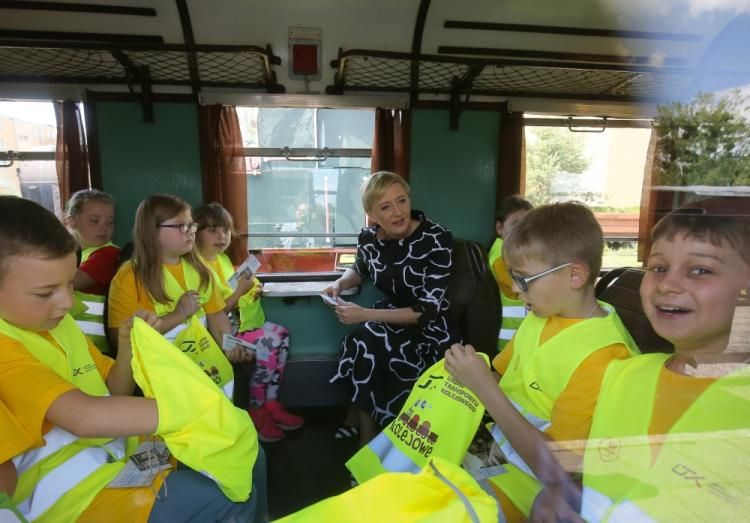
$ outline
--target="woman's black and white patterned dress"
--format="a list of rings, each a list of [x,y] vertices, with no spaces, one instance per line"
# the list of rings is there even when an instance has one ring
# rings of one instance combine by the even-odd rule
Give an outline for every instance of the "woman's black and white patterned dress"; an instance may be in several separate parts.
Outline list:
[[[443,356],[445,349],[461,339],[456,330],[447,322],[446,313],[449,306],[446,290],[451,268],[452,235],[448,230],[428,219],[420,211],[412,210],[412,218],[421,222],[410,236],[402,240],[383,240],[377,238],[378,225],[363,229],[359,235],[356,261],[353,268],[363,279],[372,278],[376,287],[385,294],[385,298],[375,304],[375,308],[399,308],[410,307],[421,314],[418,325],[400,325],[371,321],[365,322],[343,339],[338,371],[331,381],[345,380],[351,384],[352,402],[372,415],[377,424],[384,425],[397,415],[418,376]]]

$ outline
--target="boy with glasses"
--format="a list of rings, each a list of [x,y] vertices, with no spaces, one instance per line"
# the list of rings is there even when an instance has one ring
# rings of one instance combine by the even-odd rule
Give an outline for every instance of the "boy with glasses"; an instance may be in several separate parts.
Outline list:
[[[601,265],[603,246],[602,230],[591,211],[581,203],[558,203],[531,209],[505,240],[503,252],[513,283],[513,289],[530,310],[514,337],[492,363],[501,377],[499,385],[471,346],[454,345],[446,353],[446,367],[457,380],[474,391],[496,423],[491,432],[505,461],[504,472],[488,479],[508,521],[528,518],[535,497],[543,485],[566,483],[567,477],[558,464],[549,462],[550,455],[546,448],[547,441],[583,441],[587,438],[602,377],[607,366],[613,360],[626,358],[638,352],[635,344],[612,307],[595,299],[594,287]],[[566,454],[576,469],[580,464],[580,455]]]

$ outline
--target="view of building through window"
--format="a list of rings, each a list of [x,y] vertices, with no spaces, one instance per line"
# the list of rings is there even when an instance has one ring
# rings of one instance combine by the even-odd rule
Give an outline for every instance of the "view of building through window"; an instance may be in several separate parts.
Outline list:
[[[324,250],[355,245],[358,232],[365,224],[365,215],[360,202],[360,191],[363,181],[370,175],[371,151],[374,128],[374,111],[359,109],[303,109],[238,107],[237,111],[246,149],[248,175],[247,186],[249,248],[281,251],[295,249]],[[284,263],[286,268],[301,269],[294,263]],[[332,259],[329,251],[325,259]],[[333,261],[327,270],[333,270]]]
[[[0,161],[0,194],[21,196],[39,203],[58,215],[62,214],[58,183],[54,161],[57,133],[53,104],[49,102],[14,102],[0,101],[0,152],[33,153],[50,152],[49,159],[41,160],[26,160]]]
[[[603,267],[637,265],[637,235],[645,164],[651,132],[650,128],[606,127],[574,128],[549,126],[535,126],[533,116],[526,119],[526,172],[525,195],[534,205],[552,202],[575,200],[582,201],[591,207],[602,226],[606,241]]]

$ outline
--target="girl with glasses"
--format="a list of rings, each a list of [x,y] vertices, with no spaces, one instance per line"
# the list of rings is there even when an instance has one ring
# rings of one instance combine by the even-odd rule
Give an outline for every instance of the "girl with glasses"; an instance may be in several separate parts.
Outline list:
[[[217,286],[213,282],[210,271],[200,260],[195,249],[195,239],[197,224],[193,222],[190,205],[179,197],[159,194],[151,196],[141,203],[136,213],[134,232],[134,257],[122,266],[113,279],[110,290],[108,326],[115,335],[122,322],[139,309],[154,311],[161,318],[157,328],[173,343],[194,315],[207,329],[220,348],[225,334],[231,334],[231,325],[224,310],[226,305]],[[236,349],[226,354],[232,362],[252,360],[251,354]]]

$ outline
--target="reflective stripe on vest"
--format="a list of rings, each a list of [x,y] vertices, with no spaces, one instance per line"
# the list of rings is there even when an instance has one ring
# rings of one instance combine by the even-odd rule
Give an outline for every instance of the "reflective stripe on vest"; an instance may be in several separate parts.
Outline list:
[[[524,318],[526,317],[527,311],[525,302],[517,299],[507,297],[498,286],[498,290],[501,304],[501,327],[498,333],[498,349],[502,350],[513,337]],[[494,269],[495,262],[502,257],[502,248],[503,242],[502,238],[497,238],[491,247],[488,258],[491,271],[496,280],[498,279]]]
[[[585,319],[564,329],[541,345],[537,344],[547,320],[530,312],[516,334],[513,357],[500,381],[500,387],[521,414],[540,431],[546,430],[550,424],[551,413],[554,403],[564,390],[573,374],[584,360],[599,349],[618,343],[624,344],[631,354],[637,354],[635,344],[612,307],[604,302],[599,302],[600,306],[608,312],[608,316]],[[541,486],[533,476],[529,467],[513,449],[499,427],[495,426],[491,432],[509,462],[506,468],[509,472],[490,478],[491,482],[501,488],[521,511],[528,517],[534,498]]]
[[[358,482],[362,483],[383,472],[419,472],[433,455],[457,465],[460,464],[479,425],[484,409],[481,403],[471,391],[458,383],[445,368],[444,360],[440,360],[425,371],[415,383],[398,417],[367,445],[360,449],[346,464]],[[488,365],[487,355],[479,353]]]
[[[86,507],[96,495],[117,473],[123,465],[121,461],[106,463],[110,461],[123,459],[133,442],[121,437],[114,440],[105,438],[93,439],[79,438],[59,428],[54,428],[45,435],[45,446],[25,452],[13,459],[19,474],[17,487],[13,499],[27,519],[42,521],[74,520]],[[14,326],[0,319],[0,333],[18,341],[37,359],[63,378],[89,395],[104,396],[110,394],[91,357],[86,339],[70,315],[66,315],[57,327],[48,332],[59,345],[59,349],[41,335]]]
[[[110,350],[106,337],[104,317],[104,308],[106,296],[85,293],[81,291],[75,291],[77,305],[71,313],[81,329],[101,352],[107,354]],[[116,247],[111,241],[106,244],[98,247],[90,247],[82,250],[81,257],[81,263],[84,263],[95,252],[106,247]]]
[[[650,435],[654,404],[667,354],[649,354],[627,360],[611,362],[605,374],[584,456],[584,493],[582,511],[604,521],[623,521],[623,514],[640,514],[657,521],[673,520],[736,521],[745,519],[750,511],[750,483],[748,477],[746,456],[750,455],[750,420],[746,414],[750,409],[750,369],[746,366],[715,381],[688,407],[666,434]],[[653,442],[659,443],[658,454],[654,457]]]

